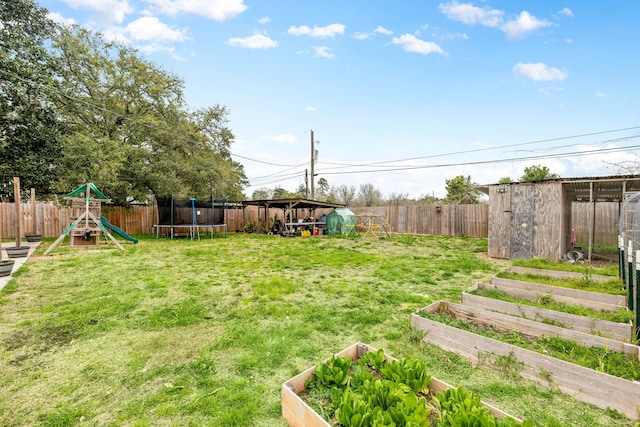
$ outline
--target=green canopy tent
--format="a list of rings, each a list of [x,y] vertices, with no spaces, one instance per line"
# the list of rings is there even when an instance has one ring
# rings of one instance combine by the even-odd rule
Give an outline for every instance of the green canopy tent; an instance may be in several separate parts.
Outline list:
[[[352,211],[347,208],[344,207],[340,208],[336,208],[327,215],[326,223],[326,227],[328,234],[335,234],[340,233],[346,236],[353,234],[355,234],[356,216]]]

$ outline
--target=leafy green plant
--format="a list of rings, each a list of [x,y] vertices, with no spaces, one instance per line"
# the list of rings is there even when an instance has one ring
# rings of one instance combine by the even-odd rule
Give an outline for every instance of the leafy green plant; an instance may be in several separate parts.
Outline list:
[[[373,414],[371,410],[371,406],[362,395],[351,389],[347,389],[343,393],[339,404],[335,412],[335,417],[340,424],[347,427],[359,427],[371,425]]]
[[[511,420],[497,420],[480,401],[479,397],[465,389],[450,389],[434,397],[427,388],[432,379],[426,372],[425,361],[409,358],[387,362],[382,350],[366,354],[356,362],[349,364],[347,379],[343,379],[343,373],[346,368],[348,359],[331,357],[325,364],[318,365],[315,370],[316,374],[306,387],[317,390],[330,388],[333,411],[322,409],[318,411],[326,419],[335,418],[341,427],[431,427],[434,420],[440,418],[443,426],[512,426]],[[346,387],[342,390],[336,387],[336,376]],[[380,366],[380,371],[369,371],[373,365]],[[438,414],[432,414],[432,408],[438,409]]]
[[[374,370],[379,371],[387,362],[383,349],[378,349],[377,351],[367,352],[359,359],[357,363],[362,366],[367,366]]]
[[[414,393],[428,394],[428,386],[432,378],[427,373],[426,366],[424,361],[416,359],[403,359],[399,361],[393,361],[385,365],[380,371],[383,377],[390,380],[408,385]]]
[[[436,395],[441,409],[439,426],[444,427],[464,427],[468,426],[489,427],[499,427],[516,426],[520,425],[514,419],[507,417],[502,419],[498,419],[491,414],[488,408],[481,404],[480,397],[467,389],[458,387],[445,390],[444,392]],[[531,420],[524,420],[521,426],[531,427],[533,424]]]
[[[351,359],[344,357],[337,357],[332,356],[327,362],[317,365],[314,373],[319,383],[327,388],[336,387],[342,389],[346,387],[349,380],[349,371],[352,363]]]

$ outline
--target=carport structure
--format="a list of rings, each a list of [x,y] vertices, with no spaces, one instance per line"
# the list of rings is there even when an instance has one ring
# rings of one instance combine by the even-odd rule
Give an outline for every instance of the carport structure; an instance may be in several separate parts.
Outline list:
[[[269,228],[270,213],[270,209],[279,209],[283,211],[283,220],[285,227],[289,228],[300,220],[311,217],[317,221],[316,214],[316,210],[321,209],[325,210],[344,207],[346,206],[341,204],[317,201],[299,198],[294,198],[290,199],[276,199],[248,200],[242,202],[243,208],[249,206],[258,206],[258,218],[264,221],[265,226]]]
[[[488,256],[507,259],[522,258],[545,258],[559,261],[572,247],[572,203],[591,203],[588,223],[588,247],[587,258],[591,260],[596,223],[595,219],[595,202],[616,202],[620,205],[629,195],[640,192],[640,174],[620,176],[577,178],[565,178],[529,183],[511,183],[486,185],[479,188],[489,196],[488,231]]]

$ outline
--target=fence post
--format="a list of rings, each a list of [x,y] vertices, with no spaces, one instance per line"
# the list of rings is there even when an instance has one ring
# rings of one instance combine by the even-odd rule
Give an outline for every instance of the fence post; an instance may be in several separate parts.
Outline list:
[[[634,275],[633,250],[633,241],[629,239],[628,246],[628,290],[629,295],[628,304],[628,309],[634,311],[634,281],[635,273]]]

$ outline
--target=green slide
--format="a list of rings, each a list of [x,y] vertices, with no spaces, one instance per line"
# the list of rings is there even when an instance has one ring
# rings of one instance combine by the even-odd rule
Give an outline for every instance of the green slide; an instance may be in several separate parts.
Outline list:
[[[121,229],[109,223],[107,219],[103,216],[101,216],[101,221],[104,226],[112,231],[116,233],[125,239],[132,242],[136,244],[138,243],[138,239],[136,239],[130,236]]]

